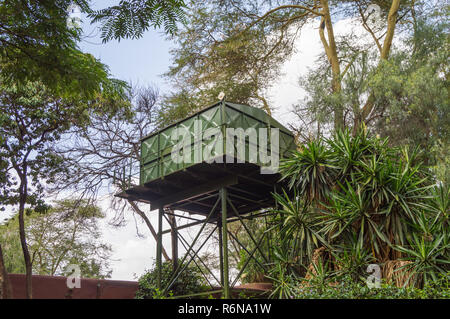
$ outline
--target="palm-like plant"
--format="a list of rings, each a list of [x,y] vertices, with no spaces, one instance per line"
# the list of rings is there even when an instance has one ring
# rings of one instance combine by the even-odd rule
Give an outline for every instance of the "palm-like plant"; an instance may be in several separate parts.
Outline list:
[[[348,178],[352,175],[360,171],[360,163],[366,156],[374,153],[374,149],[383,149],[383,145],[387,144],[387,140],[385,140],[379,145],[379,141],[369,138],[365,130],[360,131],[353,137],[348,129],[344,131],[337,131],[332,138],[326,141],[335,160],[339,173],[338,175],[341,182]]]
[[[320,293],[329,286],[331,279],[334,274],[330,270],[329,263],[319,258],[317,261],[312,263],[310,268],[308,271],[308,277],[302,278],[303,284],[306,288],[309,286],[315,287]]]
[[[295,278],[293,278],[291,274],[288,274],[285,268],[280,264],[276,264],[274,268],[272,269],[271,274],[266,277],[272,280],[273,285],[273,289],[270,295],[271,298],[285,299],[294,298],[298,293],[298,288],[295,283]]]
[[[288,255],[291,260],[295,260],[298,264],[303,265],[307,263],[311,257],[314,249],[322,245],[328,245],[324,238],[319,234],[317,225],[317,212],[297,196],[294,190],[294,198],[292,201],[285,191],[283,195],[277,194],[273,194],[281,208],[274,211],[278,216],[272,228],[278,230],[278,242],[280,246],[288,249]]]
[[[388,171],[388,177],[386,190],[388,194],[388,202],[384,205],[382,222],[386,235],[391,243],[395,245],[404,245],[411,229],[410,225],[415,223],[417,217],[423,209],[427,209],[426,203],[429,197],[429,192],[430,188],[428,178],[420,173],[423,171],[421,163],[413,165],[417,153],[414,151],[410,157],[406,149],[403,149],[400,158],[396,162],[391,159],[387,165]],[[390,257],[396,258],[400,257],[397,253]]]
[[[336,269],[347,270],[354,273],[365,263],[372,262],[382,263],[389,260],[405,258],[411,261],[405,267],[412,271],[411,278],[420,278],[425,282],[432,280],[442,273],[448,271],[450,233],[448,229],[448,215],[450,204],[448,187],[433,187],[429,172],[418,160],[418,152],[388,147],[387,140],[371,137],[363,129],[354,136],[348,131],[338,132],[328,140],[311,142],[282,164],[282,178],[288,181],[290,187],[294,192],[294,196],[275,194],[275,199],[281,206],[276,222],[279,239],[279,255],[290,261],[299,259],[303,265],[310,261],[313,249],[319,246],[327,246],[332,252],[332,261]]]
[[[383,246],[389,245],[389,241],[383,230],[383,226],[379,222],[382,217],[381,213],[374,210],[371,204],[370,194],[358,185],[354,188],[348,181],[345,186],[341,185],[341,192],[334,194],[334,203],[338,203],[337,207],[343,211],[346,218],[346,224],[342,226],[339,232],[334,234],[333,238],[340,237],[341,241],[348,242],[353,234],[358,234],[358,239],[364,247],[371,250],[374,256],[380,256]],[[333,206],[329,207],[331,211],[335,211]],[[330,222],[325,219],[325,223]]]
[[[320,214],[317,215],[318,221],[317,225],[321,227],[320,232],[322,234],[329,244],[333,244],[336,239],[342,237],[342,234],[348,234],[350,233],[349,229],[352,222],[352,218],[353,212],[348,209],[346,203],[340,198],[338,194],[332,193],[328,198],[327,203],[323,203],[322,209],[320,209]]]
[[[416,286],[423,286],[439,280],[439,274],[448,276],[448,271],[444,268],[450,264],[450,260],[444,258],[445,250],[449,248],[448,243],[443,244],[446,234],[441,234],[435,238],[431,239],[427,239],[413,232],[412,239],[409,240],[409,248],[406,246],[395,246],[395,249],[403,253],[408,257],[404,258],[412,263],[407,264],[399,269],[406,269],[410,274],[406,283]]]
[[[336,168],[334,165],[334,157],[330,150],[326,148],[321,140],[309,142],[301,151],[295,151],[292,157],[281,161],[280,166],[280,171],[282,176],[282,180],[288,180],[289,187],[297,189],[299,194],[308,202],[323,200],[329,192],[336,178]]]
[[[350,238],[348,242],[343,243],[342,246],[336,247],[336,250],[331,253],[335,259],[336,268],[335,275],[339,277],[344,277],[353,278],[353,280],[357,280],[364,274],[367,267],[371,263],[375,262],[375,258],[368,250],[364,248],[363,242],[359,239],[357,234],[353,234]]]
[[[431,204],[432,210],[436,213],[436,217],[439,221],[439,223],[443,229],[448,229],[449,225],[450,200],[450,187],[441,184],[441,185],[437,186],[432,189],[432,199]]]

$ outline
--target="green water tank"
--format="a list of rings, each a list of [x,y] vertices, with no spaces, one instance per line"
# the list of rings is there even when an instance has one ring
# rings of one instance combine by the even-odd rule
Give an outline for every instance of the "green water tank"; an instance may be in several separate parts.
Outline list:
[[[282,158],[296,147],[293,134],[285,127],[262,110],[251,106],[221,101],[203,109],[189,117],[147,136],[141,140],[140,179],[140,185],[144,185],[156,180],[196,165],[208,163],[212,161],[225,163],[243,161],[257,165],[263,169],[273,164],[269,160],[271,156]],[[278,147],[275,147],[274,138],[278,140]],[[230,135],[234,131],[235,135]]]

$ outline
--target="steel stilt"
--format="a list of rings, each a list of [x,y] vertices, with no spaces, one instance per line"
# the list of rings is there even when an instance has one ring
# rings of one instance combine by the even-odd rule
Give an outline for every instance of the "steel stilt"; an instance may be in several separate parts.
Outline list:
[[[229,274],[228,253],[228,243],[227,210],[227,191],[225,187],[221,189],[222,223],[222,234],[223,256],[223,279],[224,285],[223,283],[224,299],[230,299]]]
[[[162,220],[164,211],[163,208],[160,208],[158,214],[158,223],[157,244],[156,264],[157,270],[157,286],[160,291],[162,287]]]

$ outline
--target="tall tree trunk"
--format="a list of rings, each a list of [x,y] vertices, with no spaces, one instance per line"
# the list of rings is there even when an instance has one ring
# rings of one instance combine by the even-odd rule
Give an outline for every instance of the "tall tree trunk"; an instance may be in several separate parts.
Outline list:
[[[395,32],[397,21],[398,12],[400,5],[401,0],[393,0],[388,14],[387,23],[387,29],[386,34],[380,56],[380,63],[388,59],[390,52]],[[358,129],[363,123],[368,123],[368,119],[374,108],[375,104],[375,97],[372,91],[365,104],[359,113],[360,114],[355,114],[354,126],[353,130],[355,134]]]
[[[29,253],[28,246],[26,241],[25,224],[24,218],[25,206],[27,199],[27,169],[25,166],[20,176],[21,181],[19,189],[19,228],[20,240],[23,253],[24,257],[26,272],[26,299],[32,299],[32,265],[31,258]]]
[[[341,90],[341,73],[334,33],[328,2],[328,0],[319,0],[322,8],[321,12],[322,14],[321,24],[319,30],[319,34],[327,56],[329,62],[331,67],[332,73],[332,82],[331,84],[333,93],[339,93]],[[344,119],[344,111],[342,105],[334,105],[334,126],[335,130],[341,129],[345,126]],[[325,28],[327,32],[327,36],[325,36]]]
[[[0,245],[0,299],[8,299],[12,298],[12,291],[10,283],[6,269],[4,262],[2,248],[1,243]]]

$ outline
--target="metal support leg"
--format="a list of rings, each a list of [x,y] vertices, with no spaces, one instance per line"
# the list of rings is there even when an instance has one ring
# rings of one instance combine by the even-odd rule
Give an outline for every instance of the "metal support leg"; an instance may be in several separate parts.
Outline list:
[[[176,228],[177,228],[176,217],[172,215],[169,215],[169,219],[171,224],[171,234],[172,254],[172,262],[173,272],[177,271],[178,265],[178,232]]]
[[[227,191],[225,187],[221,189],[222,223],[222,231],[223,253],[223,279],[224,284],[223,286],[224,296],[225,300],[230,298],[229,279],[228,251],[228,243],[227,220]]]
[[[164,295],[168,292],[172,285],[176,280],[179,276],[181,272],[182,272],[186,269],[189,264],[188,262],[185,266],[186,257],[190,256],[190,253],[201,234],[211,217],[215,211],[218,205],[221,200],[220,196],[214,205],[211,210],[209,214],[204,220],[203,224],[198,232],[191,245],[178,265],[178,268],[172,276],[169,281],[169,285],[163,289],[163,295]],[[201,247],[206,243],[206,239],[205,241]],[[211,235],[207,237],[209,238]],[[215,228],[214,231],[216,231]]]
[[[223,252],[222,233],[222,226],[221,221],[218,221],[217,226],[218,226],[218,230],[219,248],[219,261],[220,279],[220,284],[223,288],[224,286],[224,279],[223,272],[224,274],[223,263]]]
[[[162,224],[163,212],[164,214],[163,208],[159,208],[158,219],[158,223],[157,244],[157,253],[156,257],[157,277],[157,286],[160,291],[162,287]]]

